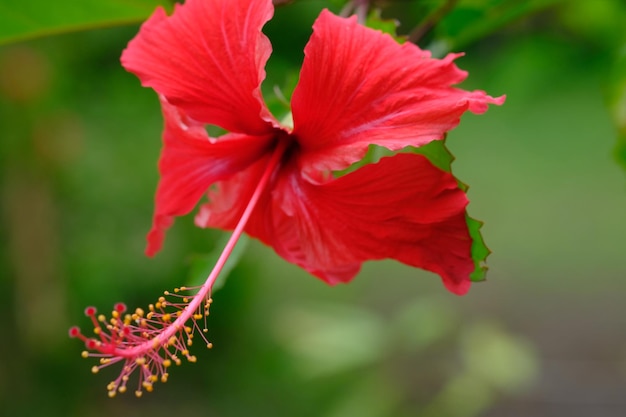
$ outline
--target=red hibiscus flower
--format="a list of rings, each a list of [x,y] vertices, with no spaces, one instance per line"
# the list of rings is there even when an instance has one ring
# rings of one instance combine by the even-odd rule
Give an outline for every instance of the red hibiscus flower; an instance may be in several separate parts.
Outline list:
[[[466,109],[478,114],[487,110],[487,103],[501,103],[503,98],[493,99],[481,91],[469,92],[451,87],[467,76],[453,64],[454,54],[439,61],[412,44],[400,45],[389,36],[357,24],[356,18],[344,19],[324,10],[313,26],[314,33],[305,49],[305,57],[299,81],[292,98],[293,128],[281,125],[269,112],[259,91],[271,46],[261,29],[274,13],[271,0],[190,0],[168,17],[161,8],[147,21],[121,57],[123,66],[160,94],[166,124],[153,227],[149,235],[147,253],[153,255],[161,246],[164,230],[170,226],[174,217],[189,213],[210,188],[208,204],[203,205],[195,223],[200,226],[234,229],[265,169],[272,173],[244,230],[275,249],[276,253],[330,283],[345,282],[353,278],[364,260],[390,258],[440,274],[448,288],[455,293],[466,293],[474,266],[470,256],[470,241],[464,216],[467,200],[452,176],[435,168],[423,156],[402,154],[336,179],[330,174],[362,159],[371,144],[397,150],[410,145],[419,146],[442,138],[446,132],[456,126]],[[214,139],[206,135],[204,124],[217,125],[233,133]],[[275,166],[267,167],[272,154],[277,154]]]
[[[362,160],[371,144],[396,151],[409,146],[418,147],[443,138],[445,133],[457,125],[463,112],[484,113],[490,103],[501,104],[505,97],[493,98],[480,91],[466,91],[453,87],[467,77],[454,63],[454,53],[438,60],[411,43],[399,44],[390,36],[358,24],[356,18],[341,18],[324,9],[314,24],[312,37],[307,45],[300,78],[291,100],[293,124],[279,123],[265,106],[260,87],[265,75],[264,66],[271,53],[271,44],[261,30],[274,13],[271,0],[188,0],[169,16],[158,8],[122,54],[122,65],[159,94],[165,120],[164,145],[159,165],[161,177],[157,192],[155,213],[146,253],[152,255],[158,251],[175,216],[187,215],[205,195],[209,197],[195,218],[198,226],[235,230],[231,239],[211,276],[189,304],[166,302],[147,313],[136,312],[127,320],[122,320],[123,306],[113,311],[119,318],[110,334],[100,330],[96,339],[85,338],[76,327],[70,331],[110,361],[126,360],[125,370],[110,388],[120,390],[132,369],[140,369],[144,388],[167,372],[163,363],[188,354],[184,340],[193,330],[182,325],[208,309],[210,288],[240,234],[245,232],[272,247],[279,255],[331,284],[351,281],[364,261],[389,258],[437,273],[451,292],[462,295],[469,290],[474,264],[465,211],[467,199],[454,177],[418,154],[400,153],[341,176],[332,174]],[[216,125],[232,133],[216,138],[208,137],[205,125]],[[95,309],[87,309],[98,329]],[[179,313],[172,315],[162,309],[173,306]]]

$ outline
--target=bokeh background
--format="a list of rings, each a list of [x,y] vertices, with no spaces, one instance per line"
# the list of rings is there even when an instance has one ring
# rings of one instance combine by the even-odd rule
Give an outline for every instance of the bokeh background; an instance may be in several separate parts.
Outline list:
[[[467,53],[457,64],[471,73],[463,87],[508,95],[506,104],[481,116],[467,115],[447,139],[455,156],[454,173],[470,186],[470,214],[486,222],[482,232],[492,251],[488,281],[475,285],[466,297],[448,295],[436,276],[391,262],[369,262],[352,284],[330,287],[280,259],[273,251],[253,240],[215,298],[209,324],[213,350],[193,349],[198,361],[172,370],[169,382],[139,400],[128,394],[109,400],[104,386],[116,375],[114,368],[91,375],[92,360],[81,359],[82,344],[66,336],[71,324],[89,326],[81,311],[88,304],[107,311],[118,300],[132,306],[146,306],[166,290],[195,280],[196,260],[213,253],[222,233],[194,228],[192,215],[179,220],[169,234],[165,248],[154,260],[143,257],[144,237],[150,222],[162,123],[156,96],[120,67],[119,54],[137,31],[137,25],[76,32],[0,46],[0,316],[2,320],[0,350],[0,416],[139,416],[204,415],[208,416],[441,417],[616,417],[626,415],[626,177],[613,156],[617,132],[611,118],[610,103],[623,76],[615,63],[626,54],[626,6],[619,0],[569,1],[461,0],[419,42],[439,55],[450,49]],[[286,91],[294,84],[313,20],[324,6],[339,12],[342,1],[299,0],[279,8],[265,30],[275,46],[264,89],[275,107],[274,86]],[[404,34],[445,2],[419,0],[380,2],[384,17],[398,18]]]

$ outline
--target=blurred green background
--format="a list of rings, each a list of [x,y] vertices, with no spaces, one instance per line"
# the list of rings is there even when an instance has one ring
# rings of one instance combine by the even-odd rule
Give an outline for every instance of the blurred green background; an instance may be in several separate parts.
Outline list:
[[[508,94],[507,102],[482,116],[467,115],[449,136],[447,144],[456,157],[453,172],[470,186],[470,214],[486,222],[482,232],[492,251],[488,281],[475,285],[466,297],[448,295],[436,276],[389,262],[368,263],[353,283],[332,288],[278,258],[273,251],[252,240],[222,289],[215,293],[209,328],[213,350],[193,349],[198,361],[172,370],[169,382],[139,400],[128,394],[109,400],[104,386],[116,375],[115,368],[91,375],[92,361],[80,358],[81,344],[66,337],[71,324],[88,325],[82,309],[89,304],[106,311],[118,300],[132,306],[146,306],[167,289],[189,283],[192,260],[213,250],[221,232],[195,229],[191,215],[179,220],[169,234],[164,251],[152,260],[143,256],[144,237],[150,225],[162,123],[156,96],[120,67],[118,56],[137,30],[137,25],[68,33],[0,46],[0,315],[3,319],[0,349],[0,416],[105,416],[148,415],[380,417],[384,416],[487,417],[614,417],[626,415],[626,183],[623,169],[615,162],[614,148],[620,122],[618,106],[626,51],[626,6],[619,0],[569,1],[459,0],[443,19],[434,19],[445,1],[381,1],[383,16],[401,20],[400,32],[407,33],[428,15],[439,23],[418,42],[436,53],[463,49],[467,55],[456,62],[471,73],[463,87],[484,89],[493,95]],[[265,30],[275,46],[264,88],[271,103],[274,85],[284,89],[294,83],[314,18],[324,6],[339,11],[343,2],[300,0],[279,8]]]

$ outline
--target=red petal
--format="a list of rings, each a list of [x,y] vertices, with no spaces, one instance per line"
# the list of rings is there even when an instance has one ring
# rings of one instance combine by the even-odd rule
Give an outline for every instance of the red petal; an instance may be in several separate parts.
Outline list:
[[[314,33],[305,49],[305,58],[299,82],[292,99],[294,131],[303,149],[301,164],[304,172],[310,176],[314,171],[343,169],[362,158],[369,144],[376,144],[395,150],[411,145],[418,146],[443,137],[444,133],[457,125],[462,114],[468,110],[477,113],[485,112],[489,103],[502,104],[505,97],[493,98],[480,91],[470,92],[450,87],[466,79],[467,73],[457,68],[453,61],[458,55],[451,54],[441,60],[431,58],[429,53],[410,43],[400,45],[388,35],[359,25],[355,18],[343,19],[324,10],[314,24]]]
[[[272,191],[264,194],[246,227],[246,232],[274,248],[279,255],[331,284],[350,281],[358,272],[363,261],[390,258],[440,274],[449,291],[458,294],[465,294],[470,286],[469,276],[475,268],[471,256],[471,242],[465,219],[466,198],[451,175],[435,167],[422,155],[400,154],[323,184],[313,184],[301,178],[294,164],[281,173]],[[217,185],[218,190],[209,203],[204,205],[196,219],[198,226],[233,229],[245,207],[267,162],[260,160],[238,175]]]
[[[218,228],[226,230],[231,230],[235,228],[251,198],[261,176],[269,160],[269,154],[265,157],[260,159],[242,171],[226,180],[215,183],[208,193],[208,198],[209,202],[202,205],[195,219],[196,226],[207,228]],[[267,196],[263,196],[257,204],[257,207],[267,204]]]
[[[144,86],[153,88],[170,102],[198,121],[219,126],[229,131],[240,132],[253,135],[267,133],[275,123],[263,101],[260,90],[260,85],[265,76],[264,66],[271,52],[271,45],[261,29],[273,14],[272,0],[187,0],[184,5],[177,4],[174,13],[169,18],[161,7],[143,24],[138,35],[130,42],[121,59],[123,67],[137,75]]]
[[[160,249],[165,231],[173,222],[173,217],[189,213],[212,184],[235,175],[263,157],[272,144],[272,136],[254,137],[238,134],[230,134],[222,137],[217,140],[209,138],[203,126],[187,116],[181,110],[163,100],[162,105],[165,121],[164,146],[159,163],[161,178],[157,190],[155,211],[152,229],[148,235],[148,246],[145,253],[152,256]]]
[[[315,185],[301,178],[295,170],[277,184],[273,195],[279,196],[271,206],[274,227],[272,233],[259,237],[289,261],[297,264],[329,283],[346,282],[353,278],[363,261],[390,258],[440,274],[447,289],[457,294],[464,294],[470,287],[469,276],[475,268],[471,255],[471,241],[465,219],[466,196],[452,175],[435,167],[424,156],[412,154],[401,154],[383,159],[377,164],[368,165],[350,174],[323,184]],[[263,221],[270,213],[258,215],[255,221]]]
[[[315,265],[308,265],[303,248],[303,240],[305,245],[307,237],[299,233],[293,226],[294,219],[290,216],[286,216],[280,207],[282,200],[281,191],[276,192],[270,191],[265,192],[257,203],[256,208],[246,226],[245,231],[251,236],[258,238],[267,245],[273,247],[277,253],[290,262],[299,265],[314,275],[321,277],[331,284],[348,281],[360,270],[361,262],[351,262],[347,265],[341,265],[335,268],[318,269]],[[207,228],[218,228],[226,230],[234,230],[246,207],[268,162],[269,157],[255,163],[245,170],[227,180],[216,183],[209,193],[209,202],[202,206],[195,220],[197,226]],[[288,190],[291,198],[292,191]]]

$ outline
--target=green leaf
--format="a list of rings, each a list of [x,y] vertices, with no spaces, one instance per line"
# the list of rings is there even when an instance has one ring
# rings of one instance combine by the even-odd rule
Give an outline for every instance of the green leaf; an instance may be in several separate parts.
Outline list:
[[[485,264],[486,259],[491,252],[485,244],[480,231],[483,223],[466,214],[466,220],[472,241],[471,255],[475,265],[475,270],[470,276],[471,280],[475,282],[485,280],[487,268]],[[432,141],[426,145],[419,147],[406,147],[399,152],[419,154],[423,155],[428,158],[431,163],[442,170],[451,173],[451,165],[455,158],[445,145],[445,137],[444,139]],[[378,162],[382,157],[391,156],[397,153],[383,147],[371,145],[365,157],[360,161],[350,166],[346,170],[335,172],[335,176],[341,176],[355,171],[359,168],[365,165]],[[467,191],[469,187],[458,179],[457,180],[460,189]]]
[[[445,145],[445,138],[442,140],[436,140],[431,142],[426,145],[416,148],[407,148],[413,153],[424,155],[428,158],[433,165],[447,172],[451,172],[451,165],[455,157],[450,152]],[[468,187],[464,184],[459,182],[461,188],[465,191]]]
[[[402,36],[398,36],[396,33],[399,22],[393,19],[381,19],[380,9],[373,9],[367,18],[365,24],[367,27],[378,30],[382,32],[391,35],[399,43],[404,43],[406,40],[406,38]]]
[[[158,5],[164,5],[170,8],[172,1],[164,0],[25,0],[20,1],[12,0],[0,0],[0,44],[73,31],[90,29],[139,22],[148,17]]]
[[[451,164],[454,158],[445,145],[445,140],[436,140],[420,147],[414,147],[410,146],[403,148],[400,152],[419,154],[426,156],[430,161],[434,165],[447,172],[451,172]],[[395,155],[398,152],[392,151],[382,146],[370,145],[366,154],[363,159],[355,163],[346,169],[335,173],[337,177],[353,172],[365,165],[379,162],[381,158]],[[463,183],[459,183],[462,189],[466,190],[467,186]]]
[[[505,27],[515,21],[537,13],[561,3],[566,0],[529,0],[525,1],[513,0],[460,0],[454,9],[443,18],[436,26],[436,37],[447,44],[449,50],[457,51],[465,49],[468,45],[481,39]]]
[[[476,282],[485,280],[487,270],[486,259],[491,252],[486,246],[480,230],[483,224],[483,222],[477,220],[466,214],[466,220],[472,241],[471,253],[475,266],[474,272],[469,276],[472,281]],[[444,171],[451,172],[451,167],[454,157],[445,145],[445,138],[442,140],[433,141],[426,145],[418,148],[410,148],[410,152],[424,155],[436,166]],[[462,190],[467,191],[469,187],[457,179],[459,186]]]
[[[488,267],[486,265],[486,259],[491,252],[485,244],[480,230],[483,224],[484,223],[475,219],[466,214],[466,220],[472,241],[471,253],[475,266],[473,273],[470,276],[471,281],[477,282],[485,280]]]
[[[189,275],[189,282],[188,286],[197,286],[202,285],[213,269],[224,248],[230,237],[230,234],[223,234],[216,242],[214,250],[206,254],[198,255],[194,255],[191,260],[191,265]],[[246,249],[250,239],[245,235],[241,235],[231,254],[223,267],[212,288],[213,292],[219,290],[225,283],[228,276],[240,260]]]

